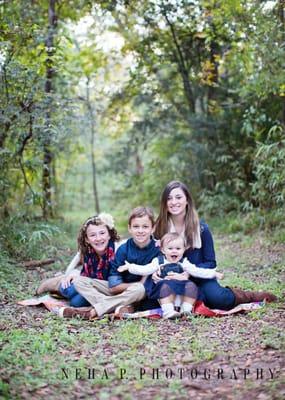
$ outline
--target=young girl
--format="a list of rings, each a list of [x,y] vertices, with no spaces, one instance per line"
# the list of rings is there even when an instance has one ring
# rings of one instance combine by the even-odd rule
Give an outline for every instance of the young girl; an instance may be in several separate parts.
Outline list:
[[[191,195],[186,185],[178,181],[172,181],[165,186],[161,197],[160,212],[156,224],[154,235],[156,239],[160,239],[168,232],[176,232],[185,238],[187,249],[184,254],[191,263],[196,265],[200,269],[212,269],[216,267],[216,263],[213,239],[207,224],[199,221],[198,215]],[[278,299],[273,294],[266,292],[245,291],[241,289],[223,287],[218,283],[216,279],[206,279],[193,278],[199,289],[199,298],[210,308],[228,310],[239,304],[264,300],[271,301],[275,301]]]
[[[152,277],[147,278],[145,285],[147,296],[151,299],[159,299],[163,313],[163,318],[174,318],[180,315],[174,308],[175,301],[177,296],[181,297],[181,306],[180,310],[182,314],[187,315],[191,314],[192,309],[196,299],[198,290],[196,285],[192,282],[188,280],[189,275],[196,277],[207,279],[216,278],[221,278],[224,276],[215,270],[205,270],[198,268],[186,259],[182,260],[185,249],[184,239],[178,233],[166,233],[161,240],[161,251],[163,255],[158,256],[149,264],[144,266],[133,264],[125,264],[117,269],[122,272],[127,270],[134,274],[146,276],[156,272],[160,280],[154,281]],[[186,270],[186,274],[181,274],[185,272]]]
[[[82,269],[80,275],[94,279],[98,279],[107,281],[109,274],[109,263],[114,259],[115,253],[115,242],[120,240],[115,228],[113,219],[111,215],[106,213],[102,213],[86,220],[79,231],[78,240],[78,252],[67,269],[66,274],[45,280],[38,288],[37,295],[47,291],[58,293],[65,298],[70,299],[70,305],[74,307],[80,307],[89,306],[90,304],[86,299],[77,292],[72,282],[78,275],[78,271],[73,269],[79,264],[82,264]]]

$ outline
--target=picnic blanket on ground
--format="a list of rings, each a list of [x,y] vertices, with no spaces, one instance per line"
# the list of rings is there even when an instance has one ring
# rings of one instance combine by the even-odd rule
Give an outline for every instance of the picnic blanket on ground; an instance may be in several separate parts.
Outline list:
[[[45,296],[31,298],[26,300],[18,301],[17,304],[25,306],[34,306],[43,305],[50,311],[51,311],[56,308],[69,306],[69,301],[62,298],[52,296],[48,294],[44,295]]]
[[[244,312],[248,312],[259,309],[265,305],[265,302],[258,302],[241,304],[228,311],[216,309],[210,309],[202,302],[198,300],[195,304],[193,312],[194,315],[200,315],[208,317],[219,317],[232,314]],[[25,306],[31,306],[44,305],[48,310],[52,312],[56,312],[61,307],[68,306],[68,301],[64,299],[53,297],[48,294],[43,296],[29,299],[17,302],[17,304]],[[121,316],[121,318],[132,319],[145,317],[146,318],[162,318],[162,312],[161,308],[157,308],[150,310],[144,311],[140,311],[133,313],[126,313]]]

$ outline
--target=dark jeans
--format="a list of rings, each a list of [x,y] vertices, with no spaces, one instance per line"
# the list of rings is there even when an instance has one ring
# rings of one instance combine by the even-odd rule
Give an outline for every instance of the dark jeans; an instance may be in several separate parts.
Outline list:
[[[89,306],[90,304],[87,300],[76,291],[73,284],[70,285],[70,286],[64,289],[61,285],[59,289],[59,290],[62,296],[65,298],[70,300],[70,306],[75,307],[80,307]]]
[[[234,294],[230,288],[224,287],[220,285],[216,279],[197,279],[191,278],[198,286],[199,290],[198,299],[204,301],[205,305],[210,308],[213,309],[229,310],[233,308],[235,304],[235,298]]]

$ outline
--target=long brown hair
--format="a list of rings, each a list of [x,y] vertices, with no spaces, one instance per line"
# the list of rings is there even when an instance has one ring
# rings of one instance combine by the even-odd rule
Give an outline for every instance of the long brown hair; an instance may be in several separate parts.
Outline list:
[[[88,253],[90,249],[90,245],[86,242],[87,236],[86,232],[89,225],[105,225],[108,230],[110,236],[110,240],[114,241],[118,241],[121,239],[120,238],[115,228],[111,228],[101,220],[99,216],[95,215],[87,219],[83,224],[80,229],[77,240],[78,246],[78,250],[80,253],[81,261],[83,260],[84,256]]]
[[[186,185],[179,181],[170,181],[166,186],[162,193],[161,197],[160,206],[160,212],[155,225],[155,230],[154,234],[155,238],[160,239],[168,232],[169,228],[169,214],[167,206],[167,202],[169,197],[170,192],[174,189],[178,188],[182,190],[185,195],[187,200],[185,220],[185,235],[187,246],[192,248],[194,247],[195,237],[199,229],[199,219],[197,211],[196,211],[193,199]]]

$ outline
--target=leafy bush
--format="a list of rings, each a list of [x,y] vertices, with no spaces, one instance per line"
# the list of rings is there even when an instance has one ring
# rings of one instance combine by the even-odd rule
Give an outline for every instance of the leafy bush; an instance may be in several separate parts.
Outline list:
[[[55,242],[62,233],[58,226],[54,224],[35,220],[24,220],[23,216],[19,215],[2,220],[0,227],[0,249],[3,256],[24,260],[23,259],[35,258],[40,259],[48,255],[49,256],[56,252]]]
[[[230,212],[239,210],[240,206],[239,199],[234,195],[227,192],[225,186],[219,185],[213,192],[206,190],[204,190],[199,198],[199,203],[201,204],[199,208],[199,214],[207,216],[207,215],[216,216],[221,216],[225,214]]]
[[[269,140],[275,135],[281,136],[279,140],[275,140],[270,143],[260,143],[257,149],[254,162],[254,171],[256,178],[256,180],[252,186],[252,193],[253,199],[259,206],[261,208],[265,209],[284,207],[285,199],[285,140],[282,136],[283,132],[281,127],[273,127],[269,133]]]

